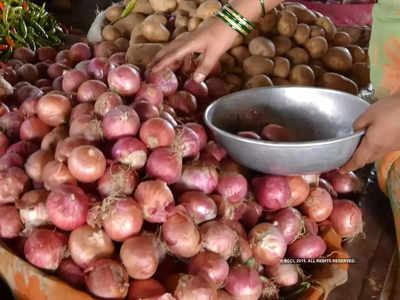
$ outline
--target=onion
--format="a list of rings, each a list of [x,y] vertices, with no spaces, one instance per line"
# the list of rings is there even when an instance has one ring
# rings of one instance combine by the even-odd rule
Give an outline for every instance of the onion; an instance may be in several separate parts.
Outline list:
[[[116,52],[118,53],[114,53],[109,59],[110,65],[114,68],[123,64],[125,64],[125,56],[126,56],[125,52]]]
[[[152,151],[148,158],[146,166],[146,174],[152,178],[156,178],[164,181],[170,184],[176,183],[181,176],[182,168],[182,158],[180,154],[176,152],[172,149],[167,147],[161,147]]]
[[[1,206],[0,207],[0,238],[6,238],[6,239],[18,237],[23,228],[23,227],[18,211],[15,206],[11,205],[3,205]]]
[[[90,60],[86,60],[82,61],[75,65],[75,69],[83,72],[87,74],[88,74],[88,65],[89,67]]]
[[[57,54],[57,50],[51,47],[41,47],[37,49],[37,54],[39,61],[52,60],[54,60]]]
[[[286,252],[287,248],[287,244],[284,237],[279,229],[273,225],[269,223],[260,223],[253,228],[249,233],[249,239],[250,245],[253,251],[254,256],[258,262],[265,265],[270,266],[277,264],[284,256]]]
[[[97,98],[99,98],[101,94],[102,94],[107,91],[107,86],[102,81],[96,80],[88,80],[80,85],[77,92],[77,98],[79,102],[95,102]]]
[[[22,86],[17,88],[16,86],[15,89],[15,95],[19,103],[23,103],[25,100],[32,99],[32,98],[36,99],[42,96],[43,95],[43,91],[42,91],[37,87],[30,85],[24,85]]]
[[[35,52],[29,48],[27,47],[17,47],[13,52],[13,58],[16,59],[17,59],[26,63],[27,62],[35,62],[36,58]]]
[[[291,197],[290,202],[291,206],[297,206],[303,203],[307,198],[310,192],[310,187],[306,181],[300,176],[295,176],[291,177],[288,177],[288,182],[291,193]]]
[[[165,146],[170,146],[174,142],[175,136],[175,132],[173,126],[165,120],[160,118],[155,118],[148,120],[143,123],[140,129],[140,139],[145,143],[148,148],[152,149]]]
[[[261,138],[258,134],[252,131],[241,131],[237,133],[238,136],[250,139],[260,140]]]
[[[180,126],[176,128],[176,135],[175,144],[180,150],[184,158],[188,157],[192,157],[198,155],[200,151],[200,145],[199,138],[196,133],[196,132],[189,128],[189,127],[184,126]]]
[[[314,259],[319,257],[323,255],[326,251],[327,247],[323,239],[316,235],[307,235],[297,240],[292,244],[288,248],[288,256],[293,258],[310,259]]]
[[[172,107],[178,111],[188,114],[196,112],[197,108],[197,101],[195,96],[189,92],[185,91],[178,91],[177,93],[172,95],[168,97],[168,102],[171,106]]]
[[[176,112],[175,111],[170,105],[163,103],[161,107],[162,111],[166,112],[172,116],[176,116]]]
[[[310,175],[304,175],[302,176],[305,181],[312,187],[318,186],[319,184],[319,180],[320,176],[318,175],[312,174],[308,174]]]
[[[320,178],[319,181],[319,187],[324,189],[328,191],[332,198],[337,198],[338,196],[337,192],[335,190],[329,182],[322,178]]]
[[[229,274],[225,282],[225,289],[231,294],[238,299],[259,299],[262,293],[262,288],[263,286],[259,275],[256,270],[246,265],[237,265],[230,268]]]
[[[159,111],[157,107],[146,100],[142,100],[135,102],[132,106],[132,107],[137,113],[141,121],[143,122],[150,119],[159,117],[160,115]]]
[[[103,81],[105,82],[107,78],[110,68],[110,64],[107,58],[103,57],[96,57],[92,59],[91,59],[88,65],[88,73],[92,78]]]
[[[20,131],[20,138],[23,140],[27,140],[36,141],[41,139],[47,134],[50,132],[50,127],[39,119],[40,118],[32,117],[28,119],[27,119],[21,124]]]
[[[356,193],[360,192],[362,188],[362,184],[358,178],[355,174],[351,172],[346,174],[342,174],[335,170],[328,173],[323,176],[323,178],[326,178],[332,185],[332,186],[337,193],[342,194]]]
[[[60,63],[52,63],[48,68],[47,73],[48,77],[54,80],[58,78],[63,75],[64,71],[69,70],[69,68],[67,65]]]
[[[191,78],[190,78],[185,81],[183,88],[193,94],[198,100],[203,101],[207,99],[209,93],[207,85],[203,82],[199,83],[195,81]]]
[[[70,156],[72,152],[76,147],[86,145],[91,145],[88,141],[81,137],[67,137],[66,139],[59,141],[56,147],[55,156],[55,157],[58,161],[63,162],[67,161]]]
[[[37,105],[37,110],[38,116],[45,124],[56,127],[66,122],[71,111],[71,104],[70,100],[66,97],[61,95],[55,94],[49,94],[51,95],[46,95],[40,98]]]
[[[11,167],[3,171],[0,171],[0,205],[10,203],[14,203],[19,197],[28,187],[29,179],[23,171],[23,170],[17,167]]]
[[[205,194],[201,192],[197,191],[190,191],[182,194],[179,199],[178,202],[184,206],[189,214],[193,219],[196,224],[198,224],[215,219],[217,215],[217,207],[213,199],[209,197]]]
[[[126,268],[128,272],[129,276],[135,279],[148,279],[152,277],[155,273],[157,269],[159,263],[159,259],[157,247],[158,247],[155,236],[148,234],[149,235],[144,235],[130,238],[123,243],[120,252],[121,261]]]
[[[317,223],[313,220],[307,217],[304,217],[303,220],[306,231],[306,233],[314,235],[318,235],[319,228],[318,227]]]
[[[53,82],[48,79],[42,78],[44,79],[38,79],[40,80],[36,81],[35,86],[40,87],[38,88],[47,87],[51,87],[52,83]]]
[[[8,112],[10,111],[6,104],[5,104],[2,102],[0,102],[0,117],[4,115]]]
[[[23,118],[21,114],[17,111],[13,111],[7,113],[0,117],[0,128],[2,132],[6,134],[8,138],[13,139],[15,139],[19,137],[19,133],[20,127],[23,122]]]
[[[36,66],[28,63],[23,65],[17,69],[17,73],[20,78],[25,81],[32,83],[36,82],[39,78],[39,72]]]
[[[224,197],[233,203],[238,202],[244,199],[247,194],[248,190],[248,186],[247,181],[245,177],[238,173],[228,172],[230,173],[224,173],[220,174],[217,187],[217,192]]]
[[[262,214],[263,209],[261,205],[254,201],[250,201],[246,203],[246,209],[242,216],[240,220],[243,225],[247,228],[249,229],[254,227],[258,222]]]
[[[217,300],[217,292],[215,287],[205,279],[203,277],[191,275],[187,275],[185,274],[179,278],[179,282],[174,293],[175,298],[181,300],[195,300],[199,299],[204,300]]]
[[[242,201],[236,202],[232,202],[224,197],[222,197],[218,195],[211,195],[211,196],[214,200],[218,208],[218,216],[225,222],[226,220],[231,221],[237,221],[241,219],[245,212],[247,208],[246,204]]]
[[[23,168],[24,164],[24,158],[20,155],[16,153],[12,152],[9,152],[5,154],[0,158],[0,171],[2,171],[6,170],[11,167],[18,167]]]
[[[166,293],[166,290],[157,280],[153,279],[147,279],[145,280],[134,280],[130,285],[130,286],[127,299],[130,300],[140,300],[142,299],[163,300],[158,298],[158,296],[161,296]]]
[[[52,85],[52,89],[57,91],[62,90],[62,86],[63,76],[60,76],[56,77],[53,81]]]
[[[102,258],[111,257],[114,252],[114,245],[109,237],[105,233],[103,230],[95,229],[87,225],[83,226],[78,228],[71,232],[68,243],[68,247],[72,258],[75,263],[82,268],[86,268],[89,264],[97,259]]]
[[[204,153],[211,156],[212,157],[217,161],[219,162],[222,161],[227,154],[227,151],[221,146],[213,141],[210,141],[206,146],[204,150]]]
[[[25,243],[24,250],[26,259],[32,264],[37,267],[48,270],[56,270],[61,262],[65,254],[67,238],[64,234],[52,230],[42,229],[35,229],[28,237]]]
[[[149,84],[143,83],[137,93],[135,97],[135,102],[137,102],[141,100],[145,100],[152,104],[156,106],[158,106],[162,104],[164,98],[163,93],[160,88],[156,87],[158,86],[154,84]]]
[[[17,73],[14,69],[10,67],[5,67],[7,68],[0,69],[0,74],[10,85],[15,86],[15,85],[18,81],[18,77]]]
[[[46,205],[49,216],[54,225],[63,230],[70,231],[82,226],[86,221],[89,208],[89,200],[83,190],[76,186],[69,184],[63,184],[53,188],[47,199]]]
[[[358,206],[354,202],[347,200],[333,200],[333,209],[332,213],[329,218],[331,222],[333,227],[338,234],[345,238],[353,238],[359,234],[362,233],[363,229],[362,212]]]
[[[150,73],[147,79],[148,82],[153,84],[156,86],[163,92],[164,96],[168,97],[168,96],[172,95],[177,91],[179,83],[177,78],[175,74],[169,69],[163,69],[165,70],[155,73],[154,72]]]
[[[69,258],[67,258],[62,261],[57,270],[57,275],[62,279],[68,283],[75,287],[82,288],[83,288],[85,284],[84,277],[84,273],[82,269]]]
[[[123,104],[123,100],[122,99],[117,93],[113,92],[106,92],[102,94],[97,98],[97,99],[94,106],[94,112],[98,115],[102,117],[104,117],[110,110]]]
[[[167,218],[166,222],[162,225],[162,235],[165,242],[170,252],[179,257],[188,258],[195,256],[199,252],[201,248],[201,240],[200,233],[197,227],[188,213],[184,207],[178,206],[175,210],[173,214]]]
[[[135,192],[134,197],[142,208],[144,218],[147,222],[154,223],[163,223],[166,221],[168,213],[172,208],[174,204],[174,199],[172,194],[167,184],[160,180],[148,180],[140,183],[137,188]]]
[[[35,144],[33,142],[27,141],[20,141],[16,143],[11,145],[7,150],[7,153],[16,153],[20,155],[22,156],[20,157],[26,158],[39,149],[39,147]]]
[[[9,60],[8,60],[7,64],[14,69],[16,69],[23,65],[24,62],[20,59],[13,58]],[[20,49],[24,47],[19,47],[21,48],[17,48]],[[33,62],[34,62],[34,60],[30,61]],[[33,50],[28,49],[31,51]],[[14,52],[15,54],[15,51]],[[33,56],[34,58],[34,55]]]
[[[290,187],[288,183],[287,177],[279,176],[271,176],[267,175],[267,176],[256,178],[253,179],[252,183],[253,183],[255,195],[257,200],[264,210],[271,211],[275,211],[289,206],[289,203],[291,195]]]
[[[273,219],[274,223],[273,224],[279,228],[287,244],[293,243],[296,239],[300,237],[302,233],[304,224],[301,213],[295,208],[289,207],[290,208],[285,208],[279,211],[274,215]]]
[[[187,191],[191,190],[200,191],[204,192],[205,194],[209,194],[213,192],[216,188],[218,183],[218,174],[216,169],[214,166],[203,163],[195,163],[183,165],[182,175],[176,185],[176,188],[181,191]]]
[[[139,205],[132,198],[128,197],[119,197],[112,203],[107,207],[105,207],[106,213],[103,217],[103,227],[108,236],[113,240],[118,242],[122,242],[134,235],[138,234],[141,230],[143,224],[143,220],[142,211]]]
[[[103,131],[106,138],[111,140],[120,138],[126,136],[135,136],[140,128],[140,121],[139,117],[134,109],[128,106],[121,105],[112,109],[104,116],[103,123]]]
[[[299,273],[299,266],[295,264],[277,264],[277,265],[266,268],[265,271],[266,275],[275,283],[282,287],[286,287],[293,286],[298,283],[298,282],[300,278]]]
[[[94,110],[94,105],[91,103],[81,103],[72,108],[70,118],[70,122],[74,121],[76,119],[82,115],[86,115],[93,116]]]
[[[101,196],[106,197],[113,195],[119,195],[121,194],[128,195],[132,194],[136,187],[138,183],[138,176],[135,170],[128,167],[128,166],[117,163],[113,163],[105,172],[103,176],[98,180],[98,190]]]
[[[263,128],[262,133],[261,131],[261,136],[266,140],[277,142],[291,142],[295,141],[295,137],[293,135],[288,129],[276,124],[269,124]]]
[[[93,146],[85,145],[74,148],[68,160],[68,167],[72,175],[79,181],[88,183],[93,182],[100,178],[104,174],[106,167],[106,160],[103,154],[100,150]]]
[[[86,44],[82,42],[78,42],[71,46],[70,50],[69,51],[69,56],[72,61],[77,62],[90,59],[91,57],[92,56],[90,47]]]
[[[39,99],[35,98],[31,98],[27,99],[21,104],[19,108],[19,112],[26,118],[29,118],[35,116],[37,113],[37,104]]]
[[[160,114],[160,118],[161,118],[167,121],[174,127],[178,126],[178,124],[174,117],[171,114],[164,111],[161,111]]]
[[[209,77],[205,82],[207,86],[209,94],[209,96],[213,99],[217,99],[227,94],[228,94],[228,90],[226,86],[226,84],[221,78],[215,77]]]
[[[43,182],[42,173],[43,175],[43,170],[47,163],[53,160],[54,160],[54,156],[53,152],[49,151],[39,150],[30,155],[25,164],[25,170],[28,176],[36,182],[39,183]]]
[[[138,92],[140,88],[140,75],[136,69],[129,65],[122,65],[110,71],[107,78],[108,84],[111,90],[114,91],[123,96],[132,96]]]
[[[46,135],[42,140],[41,145],[41,149],[47,151],[51,151],[55,150],[56,147],[59,142],[67,138],[68,136],[68,132],[66,127],[64,126],[60,126],[55,128]]]
[[[253,256],[252,250],[249,243],[246,236],[246,238],[239,236],[239,240],[238,244],[240,253],[240,261],[243,263],[247,263]]]
[[[55,160],[46,164],[43,170],[42,179],[43,177],[44,187],[48,190],[54,190],[59,186],[63,184],[69,184],[76,185],[76,180],[71,174],[68,168],[64,163]]]
[[[145,145],[139,140],[135,138],[131,137],[127,137],[119,139],[112,148],[112,158],[135,169],[140,169],[144,167],[147,160],[147,149]]]
[[[218,221],[210,221],[205,223],[200,226],[200,231],[202,240],[202,244],[204,248],[210,251],[220,254],[224,259],[228,259],[235,254],[236,249],[238,241],[238,236],[236,232],[226,225]]]
[[[75,62],[71,60],[70,55],[70,50],[66,49],[65,50],[61,50],[61,51],[57,53],[55,60],[58,63],[64,64],[67,66],[72,67],[75,63]]]
[[[103,136],[102,122],[90,115],[80,115],[73,120],[70,124],[69,135],[72,137],[81,137],[85,138],[88,142],[99,142],[102,140]]]
[[[0,133],[0,157],[3,156],[6,152],[9,145],[9,140],[5,134],[1,132]]]
[[[207,134],[205,128],[201,125],[197,123],[186,123],[185,126],[188,127],[194,131],[197,135],[199,139],[200,146],[200,150],[203,150],[207,143],[207,138],[208,140]]]
[[[305,215],[309,217],[313,220],[317,222],[321,222],[327,219],[330,215],[333,209],[333,202],[331,197],[329,193],[325,190],[321,188],[317,187],[318,188],[312,188],[310,194],[305,202],[301,205],[300,209]]]
[[[48,215],[46,208],[46,201],[49,194],[46,190],[39,189],[37,190],[32,190],[25,193],[21,198],[16,201],[16,206],[19,210],[19,215],[22,221],[26,228],[30,228],[48,225],[52,223]]]
[[[85,270],[85,279],[86,285],[89,291],[94,295],[98,297],[105,298],[110,298],[121,299],[126,297],[128,292],[129,284],[129,278],[127,273],[123,266],[117,261],[110,259],[103,258],[95,261]]]
[[[68,92],[66,93],[72,92],[76,92],[82,83],[83,83],[88,80],[88,76],[85,72],[77,70],[72,70],[65,72],[63,75],[62,87],[63,91]]]
[[[35,65],[38,70],[39,74],[39,79],[35,82],[35,86],[40,87],[50,86],[52,85],[52,81],[49,79],[47,79],[48,75],[48,69],[50,65],[50,63],[46,62],[40,62]]]
[[[118,47],[111,41],[102,41],[94,47],[94,56],[97,57],[104,57],[108,58],[119,51]]]
[[[225,291],[226,290],[219,289],[217,292],[217,299],[220,300],[234,300],[234,297]]]

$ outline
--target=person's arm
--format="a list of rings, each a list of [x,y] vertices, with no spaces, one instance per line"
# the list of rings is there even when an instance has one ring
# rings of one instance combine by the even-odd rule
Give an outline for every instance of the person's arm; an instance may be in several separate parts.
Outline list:
[[[207,76],[223,54],[230,49],[238,33],[221,20],[216,17],[211,17],[195,31],[175,40],[161,50],[155,58],[152,64],[152,71],[158,72],[191,53],[203,53],[203,58],[197,69],[194,73],[193,78],[199,82],[203,81]],[[259,0],[233,0],[230,3],[234,9],[246,18],[251,22],[255,22],[258,18],[262,16],[262,7]],[[265,0],[265,10],[267,11],[279,5],[284,0]]]

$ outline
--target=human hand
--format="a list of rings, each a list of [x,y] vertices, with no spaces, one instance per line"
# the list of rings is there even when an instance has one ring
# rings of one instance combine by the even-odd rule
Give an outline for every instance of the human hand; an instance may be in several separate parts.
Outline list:
[[[202,59],[193,76],[193,79],[198,82],[202,82],[211,71],[218,61],[221,56],[228,50],[229,50],[238,34],[223,22],[216,17],[212,17],[207,20],[198,28],[194,31],[185,35],[175,40],[158,52],[150,67],[154,72],[158,72],[177,61],[182,60],[187,54],[194,53],[203,53]]]
[[[366,132],[358,148],[349,162],[348,162],[339,170],[344,173],[349,172],[364,167],[367,163],[372,163],[386,154],[396,150],[400,150],[400,95],[397,95],[382,99],[370,106],[368,110],[354,123],[354,130],[359,131],[365,128]]]

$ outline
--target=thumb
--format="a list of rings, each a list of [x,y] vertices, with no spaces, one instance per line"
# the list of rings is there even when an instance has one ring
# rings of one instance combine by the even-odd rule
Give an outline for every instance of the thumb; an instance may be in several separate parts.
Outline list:
[[[365,129],[370,125],[372,121],[368,112],[367,112],[363,114],[354,122],[353,127],[353,128],[355,132],[360,130]]]
[[[220,56],[215,53],[208,51],[207,50],[204,54],[203,58],[200,63],[193,75],[193,79],[197,82],[203,82],[205,79],[209,74],[217,63]]]

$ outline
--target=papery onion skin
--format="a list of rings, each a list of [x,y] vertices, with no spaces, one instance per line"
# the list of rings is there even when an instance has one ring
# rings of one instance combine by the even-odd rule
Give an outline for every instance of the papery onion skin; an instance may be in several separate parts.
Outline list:
[[[179,281],[174,294],[177,300],[193,300],[197,299],[206,300],[217,300],[217,291],[215,287],[205,279],[199,276],[189,275],[185,274],[180,277]]]
[[[217,190],[218,193],[233,203],[238,202],[244,199],[247,194],[248,190],[248,184],[246,178],[242,175],[238,173],[229,172],[225,173],[219,175]]]
[[[265,272],[269,279],[274,280],[272,281],[282,287],[286,287],[293,286],[298,283],[299,279],[300,279],[299,272],[299,266],[295,264],[278,264],[274,266],[270,266],[267,268],[265,268]]]
[[[146,280],[135,280],[131,282],[129,290],[127,299],[130,300],[137,300],[146,299],[161,296],[166,293],[166,290],[157,280],[153,279],[148,279]],[[163,299],[158,299],[161,300]]]
[[[333,210],[329,218],[331,222],[333,227],[338,234],[345,238],[353,238],[359,234],[362,233],[363,229],[362,211],[355,203],[349,200],[333,200]]]
[[[128,195],[132,194],[136,187],[138,183],[138,176],[135,170],[129,168],[128,166],[117,163],[113,163],[105,172],[103,176],[98,180],[98,190],[101,196],[106,197],[113,195]]]
[[[45,123],[50,126],[56,127],[66,122],[69,115],[71,111],[71,102],[67,97],[60,95],[54,94],[46,95],[40,98],[37,105],[37,110],[39,118]]]
[[[47,163],[53,160],[54,160],[54,155],[52,151],[47,151],[39,150],[30,155],[25,164],[25,170],[28,176],[36,182],[40,183],[43,182],[42,173],[43,175],[43,170]]]
[[[200,151],[200,143],[199,138],[195,131],[186,126],[178,126],[176,129],[176,137],[175,144],[178,145],[181,152],[183,158],[189,157],[193,157],[198,155]]]
[[[147,120],[143,123],[140,129],[139,135],[141,140],[145,143],[148,148],[153,149],[158,147],[169,146],[174,142],[175,136],[175,132],[173,126],[167,121],[161,118],[155,118]]]
[[[146,165],[146,174],[152,178],[156,178],[164,181],[170,184],[176,183],[181,176],[182,170],[182,157],[172,149],[168,147],[160,147],[153,150],[149,156]]]
[[[82,42],[78,42],[71,46],[70,50],[69,51],[69,57],[72,61],[76,62],[90,59],[92,55],[90,47],[86,44]]]
[[[9,145],[9,139],[7,137],[4,133],[0,132],[0,156],[3,156],[6,152]]]
[[[80,85],[80,86],[77,92],[77,97],[79,102],[95,102],[98,97],[102,94],[107,91],[107,86],[102,82],[98,80],[89,80]]]
[[[12,112],[7,112],[7,113],[0,117],[0,128],[5,135],[9,138],[13,140],[18,138],[19,136],[20,127],[24,120],[22,115],[17,111],[10,111]]]
[[[77,91],[80,85],[89,79],[87,73],[74,69],[76,70],[71,70],[66,72],[63,74],[62,87],[63,91],[68,93]]]
[[[140,128],[140,120],[135,110],[130,107],[123,105],[121,105],[112,109],[104,116],[103,123],[103,133],[106,138],[111,140],[120,138],[126,136],[135,136]]]
[[[64,126],[60,126],[55,128],[51,131],[42,139],[41,144],[41,149],[47,151],[54,151],[58,143],[68,137],[68,131],[66,127]]]
[[[226,157],[227,153],[226,149],[225,149],[220,145],[213,141],[209,142],[208,142],[204,150],[204,154],[208,155],[212,157],[217,161],[219,162],[223,160]]]
[[[288,256],[292,258],[314,259],[319,257],[323,255],[327,248],[326,244],[322,238],[316,235],[307,235],[297,240],[292,244],[288,248]]]
[[[86,145],[90,145],[90,142],[89,142],[82,137],[67,137],[67,138],[61,141],[57,144],[55,153],[55,157],[58,161],[63,162],[67,161],[73,149],[79,146]]]
[[[84,225],[72,231],[69,237],[68,243],[68,247],[71,257],[76,264],[82,268],[88,267],[90,263],[97,259],[101,258],[110,257],[113,255],[115,249],[112,241],[104,231],[90,227],[89,225]]]
[[[217,215],[217,207],[213,199],[209,197],[205,194],[199,191],[189,191],[184,193],[179,197],[178,202],[184,206],[195,222],[197,224],[207,221],[215,219]]]
[[[28,187],[29,181],[28,177],[23,170],[17,167],[11,167],[3,171],[0,171],[0,205],[10,203],[14,203],[19,197]]]
[[[132,107],[137,113],[139,117],[141,122],[144,122],[150,119],[159,117],[160,115],[159,109],[157,107],[146,100],[139,100],[132,105]]]
[[[302,204],[307,198],[310,192],[310,188],[309,184],[305,181],[303,177],[299,176],[291,176],[293,177],[288,177],[288,182],[291,193],[290,205],[294,207]]]
[[[331,197],[329,193],[325,190],[321,188],[317,187],[311,189],[310,194],[306,201],[301,205],[300,209],[304,214],[312,219],[317,222],[321,222],[329,218],[330,214],[332,213],[333,207],[333,202]]]
[[[30,117],[32,118],[27,119],[21,124],[20,131],[20,136],[21,140],[25,140],[36,141],[41,140],[44,136],[50,132],[51,128],[39,119],[40,118],[34,117]]]
[[[69,258],[67,258],[62,261],[57,270],[57,275],[62,279],[73,286],[79,288],[83,288],[85,284],[84,277],[84,273],[82,269]]]
[[[140,88],[135,97],[135,102],[137,102],[141,100],[146,100],[150,103],[156,106],[157,106],[161,105],[164,97],[162,91],[156,85],[152,84],[147,84],[143,83]]]
[[[98,115],[102,117],[104,117],[110,110],[123,104],[123,100],[122,100],[121,96],[114,92],[109,91],[111,92],[106,92],[100,95],[97,99],[94,106],[94,112]]]
[[[147,79],[148,82],[154,84],[163,92],[164,96],[169,96],[173,94],[177,91],[179,83],[177,78],[175,74],[170,70],[168,69],[164,69],[163,71],[156,73],[150,73]]]
[[[93,146],[81,146],[74,148],[68,160],[68,167],[72,175],[78,180],[82,182],[88,183],[93,182],[97,180],[104,174],[106,167],[106,160],[103,154],[100,150]]]
[[[199,164],[195,163],[193,164],[187,164],[183,165],[182,174],[181,178],[180,178],[175,187],[181,191],[187,191],[192,190],[201,191],[207,194],[211,193],[217,188],[218,182],[218,173],[215,166],[204,163]]]
[[[82,115],[86,115],[93,116],[94,111],[94,107],[93,103],[85,102],[87,103],[81,103],[73,107],[73,108],[71,111],[70,118],[70,122],[71,122],[78,118]]]
[[[140,87],[140,75],[136,69],[129,65],[123,65],[111,70],[108,74],[107,80],[109,86],[112,91],[114,91],[123,96],[133,96],[139,91]]]
[[[14,238],[18,237],[23,228],[23,227],[18,211],[15,206],[11,205],[4,205],[0,206],[0,238],[8,239],[10,238]]]
[[[296,240],[301,234],[303,230],[303,226],[304,226],[301,213],[295,208],[289,207],[290,208],[285,208],[279,211],[275,214],[273,219],[274,223],[273,224],[279,228],[287,244],[290,244]]]
[[[240,220],[246,211],[247,207],[245,202],[244,201],[236,202],[232,202],[224,197],[223,197],[219,195],[211,195],[211,196],[216,204],[218,209],[218,216],[223,222],[228,221],[236,221]]]
[[[140,169],[144,167],[146,163],[148,151],[144,143],[136,138],[130,137],[125,137],[120,139],[116,142],[112,148],[112,157],[120,162],[129,166],[135,169]]]
[[[46,200],[48,196],[49,192],[43,189],[38,189],[26,192],[20,199],[16,201],[16,206],[19,210],[20,217],[26,228],[38,227],[41,226],[50,225],[51,221],[48,215],[46,207]]]
[[[19,112],[26,118],[30,118],[35,116],[37,113],[37,104],[39,99],[37,98],[31,98],[27,99],[21,104],[19,108]]]
[[[362,185],[358,177],[353,173],[342,174],[335,170],[323,175],[323,178],[326,178],[332,185],[332,186],[337,193],[346,195],[347,194],[360,192],[362,188]]]
[[[196,112],[197,108],[197,101],[195,96],[189,92],[187,91],[178,91],[178,92],[168,97],[168,102],[172,107],[178,111],[188,114],[190,114]]]
[[[76,185],[76,180],[71,174],[68,168],[64,163],[53,160],[46,164],[43,170],[43,174],[42,174],[44,186],[47,190],[52,190],[63,184],[69,184]]]
[[[91,77],[98,80],[105,81],[107,80],[107,76],[109,72],[110,68],[110,64],[108,59],[104,57],[95,57],[89,61],[87,72]]]
[[[200,148],[202,151],[207,144],[208,137],[205,128],[201,124],[190,122],[192,123],[187,123],[184,125],[190,128],[194,131],[195,131],[199,138]]]
[[[10,168],[11,167],[17,167],[22,168],[24,164],[25,161],[23,157],[20,155],[14,152],[9,152],[0,157],[0,171],[4,171]]]
[[[238,136],[250,139],[260,140],[261,138],[257,133],[250,131],[241,131],[237,133]]]
[[[250,229],[254,227],[258,222],[262,214],[263,209],[261,205],[254,201],[248,201],[246,204],[246,209],[242,216],[240,220],[243,225],[247,228]]]
[[[259,275],[256,270],[246,265],[237,265],[230,268],[229,274],[225,282],[225,289],[232,295],[238,299],[257,299],[261,296],[262,292],[262,283]]]
[[[255,196],[260,205],[267,211],[275,211],[287,207],[289,204],[291,193],[289,185],[286,177],[280,176],[269,176],[254,178],[252,182],[253,183]]]

